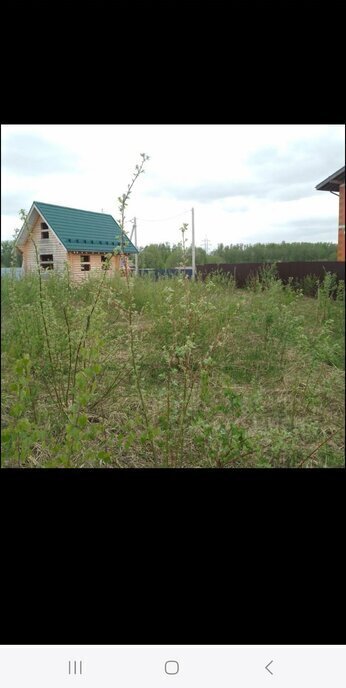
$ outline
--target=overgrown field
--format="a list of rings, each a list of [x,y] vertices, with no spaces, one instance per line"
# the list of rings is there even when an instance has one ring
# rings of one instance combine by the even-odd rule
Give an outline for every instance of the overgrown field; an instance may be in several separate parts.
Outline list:
[[[337,287],[329,274],[313,299],[265,274],[251,283],[247,289],[237,290],[232,282],[218,277],[195,283],[182,278],[153,281],[142,278],[90,279],[80,286],[70,285],[68,277],[50,274],[43,279],[34,274],[20,280],[2,278],[2,467],[71,467],[127,468],[178,467],[270,468],[275,467],[330,468],[344,466],[344,283]]]

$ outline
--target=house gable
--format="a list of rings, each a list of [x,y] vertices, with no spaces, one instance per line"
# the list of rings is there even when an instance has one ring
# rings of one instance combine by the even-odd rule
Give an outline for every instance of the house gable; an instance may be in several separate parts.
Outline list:
[[[36,232],[38,225],[37,223],[45,222],[48,226],[48,229],[52,237],[54,236],[56,240],[61,246],[63,248],[65,248],[64,244],[61,241],[40,210],[39,210],[34,202],[31,207],[27,215],[26,221],[23,225],[17,237],[16,241],[16,245],[19,250],[23,253],[23,248],[28,240],[29,236],[33,236],[32,232],[35,228],[35,237],[33,237],[36,242],[39,237],[40,238]]]
[[[23,267],[25,272],[37,268],[37,260],[35,246],[36,244],[40,266],[51,261],[47,256],[52,256],[53,260],[54,269],[62,269],[67,261],[67,251],[52,229],[48,226],[48,238],[42,238],[42,232],[41,223],[48,224],[43,216],[36,210],[35,214],[31,213],[31,218],[29,228],[23,233],[20,241],[16,243],[23,256]]]

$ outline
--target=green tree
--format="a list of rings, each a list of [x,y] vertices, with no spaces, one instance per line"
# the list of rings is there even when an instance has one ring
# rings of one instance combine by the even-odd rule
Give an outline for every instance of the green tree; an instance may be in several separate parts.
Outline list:
[[[169,256],[171,252],[170,244],[166,243],[167,244],[151,244],[145,247],[140,250],[139,259],[139,267],[142,268],[163,269],[165,267],[166,261]]]
[[[22,256],[20,252],[16,249],[14,245],[15,241],[13,240],[2,240],[1,243],[1,267],[12,267],[10,266],[19,267],[22,265]]]
[[[299,261],[328,260],[336,260],[336,244],[325,242],[284,242],[278,243],[271,242],[266,244],[259,242],[255,244],[231,244],[226,246],[221,243],[209,255],[202,247],[196,247],[196,265],[202,265],[208,263],[231,263],[254,262]],[[171,245],[167,243],[150,244],[140,250],[139,261],[139,268],[165,269],[178,267],[182,264],[183,256],[182,243]],[[192,265],[192,249],[191,244],[186,250],[186,265]]]
[[[196,265],[203,265],[207,263],[207,255],[205,250],[201,247],[195,247],[195,255]],[[192,265],[192,246],[190,246],[187,250],[187,263],[188,265]]]
[[[279,243],[258,243],[251,245],[246,245],[240,244],[225,246],[219,244],[217,248],[208,255],[208,263],[218,263],[222,262],[229,263],[251,262],[300,261],[327,260],[336,260],[336,253],[337,245],[330,242],[283,242]]]
[[[173,245],[171,252],[166,261],[165,267],[168,268],[174,268],[178,267],[182,265],[183,259],[183,249],[180,243],[177,245]]]

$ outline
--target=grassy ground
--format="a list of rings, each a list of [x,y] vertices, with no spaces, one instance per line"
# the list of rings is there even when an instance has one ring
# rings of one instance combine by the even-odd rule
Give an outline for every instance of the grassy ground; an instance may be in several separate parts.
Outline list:
[[[266,467],[339,467],[344,465],[344,300],[343,283],[337,289],[328,275],[316,298],[309,298],[267,275],[244,290],[236,290],[232,282],[218,277],[196,284],[182,278],[154,281],[143,278],[100,280],[95,278],[80,286],[71,286],[67,278],[51,275],[40,284],[36,274],[20,280],[2,278],[2,467]]]

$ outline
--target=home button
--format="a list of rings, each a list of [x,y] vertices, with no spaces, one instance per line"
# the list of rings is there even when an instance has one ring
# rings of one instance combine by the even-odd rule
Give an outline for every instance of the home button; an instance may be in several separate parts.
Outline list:
[[[168,660],[170,661],[166,661],[165,666],[165,673],[170,675],[174,675],[178,673],[179,671],[179,664],[177,661],[173,660]]]

